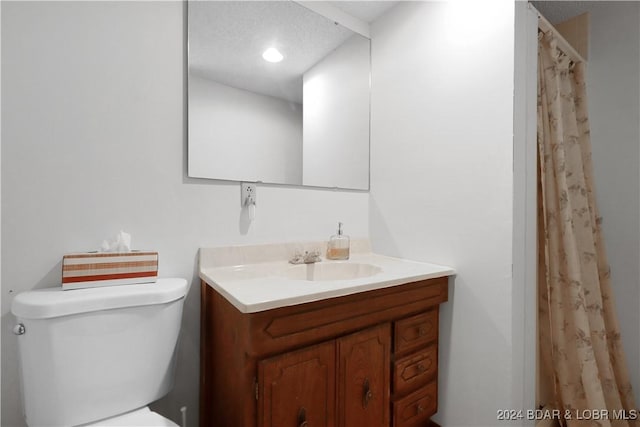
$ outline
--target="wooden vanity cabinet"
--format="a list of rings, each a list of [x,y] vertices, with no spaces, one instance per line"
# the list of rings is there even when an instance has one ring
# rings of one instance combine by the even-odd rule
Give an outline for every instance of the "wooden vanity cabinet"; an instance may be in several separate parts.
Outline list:
[[[418,427],[436,425],[429,420],[437,410],[437,365],[438,305],[447,300],[447,276],[361,293],[254,313],[242,313],[203,280],[201,287],[200,427]]]

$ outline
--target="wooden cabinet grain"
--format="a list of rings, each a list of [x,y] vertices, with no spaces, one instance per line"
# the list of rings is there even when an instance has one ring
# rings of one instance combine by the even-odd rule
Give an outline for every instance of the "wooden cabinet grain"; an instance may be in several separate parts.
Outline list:
[[[337,426],[342,427],[361,426],[376,427],[389,426],[390,373],[389,369],[391,350],[391,333],[389,324],[385,323],[377,327],[343,337],[337,340],[338,360],[338,391],[337,395],[338,419]]]
[[[447,300],[447,276],[340,297],[253,313],[241,313],[203,280],[201,288],[200,427],[378,427],[419,427],[431,425],[430,418],[437,410],[437,363],[438,305]]]
[[[266,427],[333,426],[333,421],[335,410],[335,342],[330,342],[277,356],[259,362],[258,403],[258,426]]]

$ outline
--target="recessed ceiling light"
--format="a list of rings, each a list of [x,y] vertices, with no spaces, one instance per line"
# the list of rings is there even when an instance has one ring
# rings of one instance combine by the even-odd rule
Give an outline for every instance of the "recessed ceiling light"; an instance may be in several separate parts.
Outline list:
[[[283,60],[283,55],[276,49],[277,48],[271,47],[269,48],[263,52],[262,56],[266,61],[270,62],[275,63],[279,62]]]

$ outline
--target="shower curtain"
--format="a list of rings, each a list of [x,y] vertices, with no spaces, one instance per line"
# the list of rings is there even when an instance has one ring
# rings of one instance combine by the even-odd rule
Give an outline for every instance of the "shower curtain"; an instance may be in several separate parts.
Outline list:
[[[548,403],[556,409],[560,424],[568,426],[640,426],[639,418],[630,383],[619,328],[593,187],[590,138],[583,63],[574,63],[558,49],[553,34],[540,32],[539,37],[538,64],[538,97],[539,201],[538,320],[541,375],[548,375],[551,394],[555,401]]]

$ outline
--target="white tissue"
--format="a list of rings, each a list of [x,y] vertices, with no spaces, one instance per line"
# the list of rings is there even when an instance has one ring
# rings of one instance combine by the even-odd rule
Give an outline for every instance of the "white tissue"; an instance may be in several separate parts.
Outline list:
[[[121,230],[115,237],[109,240],[103,240],[100,250],[102,252],[131,252],[131,235]]]

